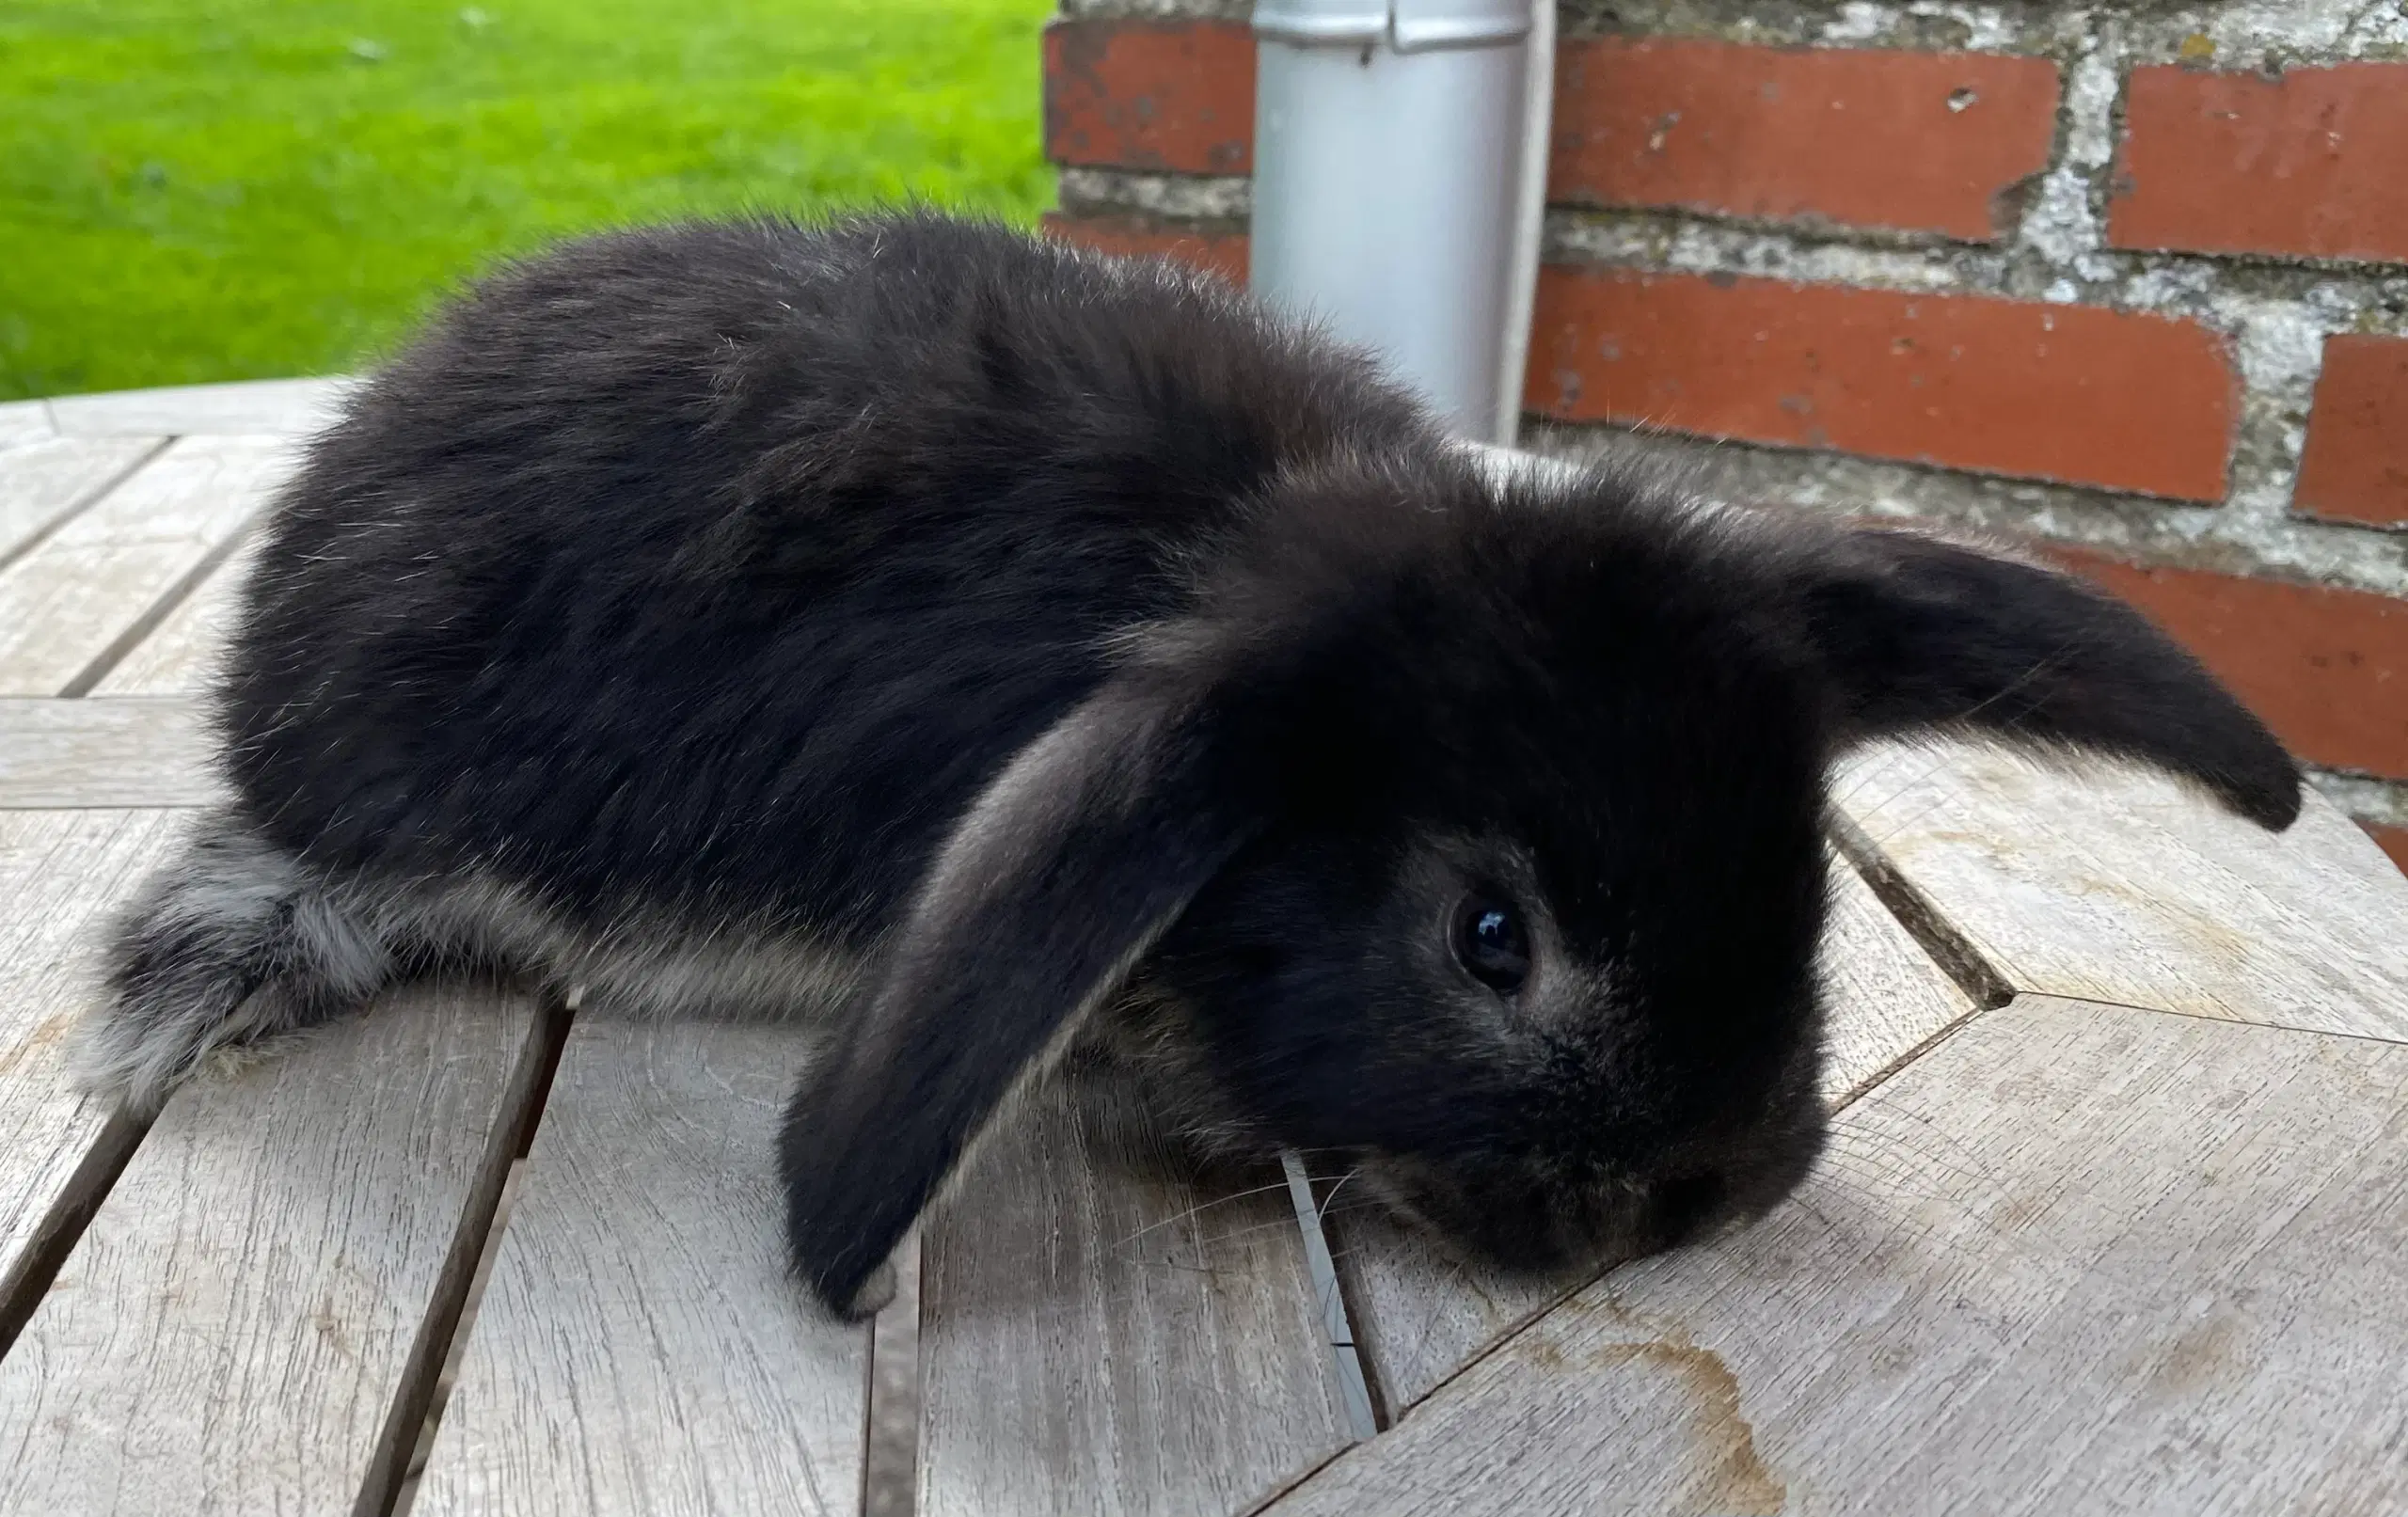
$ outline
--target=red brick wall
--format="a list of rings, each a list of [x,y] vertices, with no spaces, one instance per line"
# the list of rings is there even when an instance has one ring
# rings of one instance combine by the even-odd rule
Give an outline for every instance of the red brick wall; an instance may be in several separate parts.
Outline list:
[[[2332,520],[2408,528],[2408,338],[2343,334],[2326,339],[2295,500],[2304,514]],[[2403,142],[2400,168],[2408,175],[2408,142]]]
[[[2200,499],[2222,499],[2239,383],[2223,343],[2200,326],[2160,317],[1970,295],[1909,293],[1840,285],[1560,265],[1543,268],[1524,403],[1533,411],[1560,419],[1620,421]]]
[[[2384,261],[2408,261],[2408,181],[2402,171],[2408,138],[2408,65],[2385,62],[2290,69],[2273,76],[2169,66],[2137,68],[2127,82],[2125,143],[2110,227],[2120,247]]]
[[[2298,36],[2250,39],[2268,8],[2208,0],[2201,33],[2133,24],[2067,53],[2071,24],[1955,48],[1930,45],[1903,8],[1874,8],[1896,36],[1772,37],[1740,0],[1721,0],[1733,35],[1695,35],[1694,11],[1635,4],[1595,36],[1567,8],[1549,171],[1550,249],[1540,285],[1525,403],[1533,420],[1788,450],[1794,473],[1909,465],[1903,507],[2019,526],[2160,620],[2240,688],[2312,764],[2394,784],[2394,808],[2364,818],[2396,859],[2408,849],[2408,21],[2391,58],[2310,57],[2333,0],[2297,0]],[[1046,147],[1069,173],[1053,233],[1118,252],[1167,253],[1244,278],[1243,175],[1250,168],[1253,42],[1235,21],[1087,18],[1057,23],[1046,38]]]
[[[1047,155],[1056,163],[1205,173],[1250,173],[1254,105],[1254,44],[1247,27],[1226,23],[1058,23],[1044,35],[1044,128]]]

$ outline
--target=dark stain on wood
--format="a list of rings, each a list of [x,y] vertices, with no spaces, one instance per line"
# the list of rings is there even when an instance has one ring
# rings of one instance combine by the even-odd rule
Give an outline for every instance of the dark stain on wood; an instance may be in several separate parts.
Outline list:
[[[1676,1377],[1689,1396],[1695,1434],[1696,1474],[1686,1493],[1696,1505],[1678,1509],[1739,1517],[1774,1517],[1786,1506],[1787,1487],[1766,1466],[1756,1448],[1752,1427],[1742,1414],[1739,1383],[1716,1351],[1688,1343],[1658,1341],[1605,1345],[1593,1356],[1600,1367],[1637,1363],[1662,1368]]]

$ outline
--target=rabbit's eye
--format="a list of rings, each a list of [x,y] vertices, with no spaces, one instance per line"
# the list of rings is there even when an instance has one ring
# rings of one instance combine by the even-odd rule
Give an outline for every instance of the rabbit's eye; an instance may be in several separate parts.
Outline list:
[[[1529,974],[1529,954],[1528,935],[1520,912],[1510,903],[1477,893],[1465,898],[1457,909],[1452,934],[1454,951],[1460,962],[1476,978],[1500,993],[1509,995],[1519,988]]]

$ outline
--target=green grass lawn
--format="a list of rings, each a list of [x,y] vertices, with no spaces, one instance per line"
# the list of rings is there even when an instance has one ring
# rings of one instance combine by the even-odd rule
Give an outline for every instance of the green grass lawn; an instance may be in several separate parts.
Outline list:
[[[344,371],[387,351],[436,298],[496,259],[586,228],[743,208],[803,211],[917,197],[1032,220],[1052,195],[1038,149],[1038,32],[1052,0],[485,0],[469,7],[408,0],[0,0],[0,397]]]

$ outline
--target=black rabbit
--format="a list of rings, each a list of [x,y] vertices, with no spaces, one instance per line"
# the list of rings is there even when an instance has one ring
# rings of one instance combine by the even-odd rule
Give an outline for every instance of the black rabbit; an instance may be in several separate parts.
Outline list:
[[[2270,828],[2296,815],[2299,772],[2267,731],[2139,615],[2058,574],[1909,532],[1693,504],[1613,469],[1499,474],[1359,356],[1169,265],[1112,261],[984,225],[912,213],[807,227],[772,219],[609,235],[493,278],[359,394],[275,510],[219,694],[228,804],[125,918],[86,1067],[145,1104],[215,1047],[324,1019],[401,973],[497,964],[629,1011],[846,1009],[790,1109],[783,1149],[796,1264],[821,1299],[846,1310],[1002,1104],[1074,1040],[1184,1134],[1221,1151],[1340,1150],[1396,1209],[1509,1264],[1656,1247],[1778,1200],[1816,1154],[1825,767],[1851,742],[1940,726],[2126,754],[2188,776]]]

